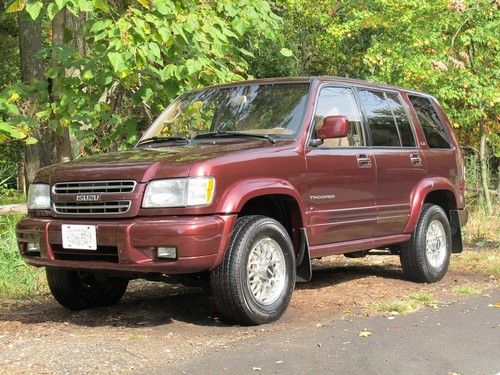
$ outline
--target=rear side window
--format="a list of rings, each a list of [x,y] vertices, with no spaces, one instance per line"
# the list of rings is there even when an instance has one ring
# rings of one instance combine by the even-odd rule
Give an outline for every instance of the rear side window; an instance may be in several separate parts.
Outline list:
[[[430,148],[451,148],[451,144],[447,133],[443,124],[439,118],[437,113],[429,99],[423,97],[410,95],[409,97],[423,130],[427,143]]]
[[[384,93],[376,91],[360,90],[359,95],[360,103],[365,113],[372,136],[373,146],[400,147],[401,144],[397,127],[390,107]]]
[[[392,93],[386,93],[386,96],[392,111],[394,115],[399,132],[401,141],[403,147],[415,147],[415,139],[412,130],[411,125],[406,112],[399,98],[398,94]]]

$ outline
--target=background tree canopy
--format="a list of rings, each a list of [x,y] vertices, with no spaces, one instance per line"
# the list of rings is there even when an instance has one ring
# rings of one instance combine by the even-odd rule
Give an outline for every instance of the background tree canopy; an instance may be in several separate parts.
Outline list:
[[[5,160],[0,167],[0,173],[16,175],[21,169],[16,166],[23,160],[26,178],[29,182],[38,166],[87,154],[127,148],[135,143],[139,135],[171,100],[184,91],[208,85],[256,77],[329,74],[383,82],[429,92],[442,102],[465,148],[478,151],[484,169],[497,168],[498,160],[488,159],[488,152],[500,157],[499,98],[500,58],[498,36],[500,25],[499,0],[336,0],[267,0],[173,1],[149,0],[122,1],[83,0],[10,0],[0,18],[1,61],[0,90],[0,154]],[[484,189],[491,183],[488,176],[483,176]]]

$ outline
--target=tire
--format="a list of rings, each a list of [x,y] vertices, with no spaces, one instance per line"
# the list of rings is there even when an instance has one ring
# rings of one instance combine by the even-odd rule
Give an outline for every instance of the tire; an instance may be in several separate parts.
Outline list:
[[[97,307],[114,305],[123,297],[128,285],[128,280],[120,278],[100,278],[98,274],[88,271],[78,271],[46,267],[46,275],[50,291],[59,304],[68,309],[73,310],[80,310]]]
[[[451,228],[447,217],[442,208],[436,205],[428,204],[424,204],[420,218],[410,240],[401,246],[400,253],[400,259],[404,274],[409,280],[422,283],[432,283],[441,280],[447,272],[451,255]]]
[[[229,245],[222,263],[211,272],[211,283],[216,304],[222,315],[231,320],[244,325],[256,325],[269,323],[279,319],[288,306],[295,286],[296,276],[295,256],[292,243],[286,230],[280,223],[273,219],[262,216],[245,216],[238,219],[235,225]]]

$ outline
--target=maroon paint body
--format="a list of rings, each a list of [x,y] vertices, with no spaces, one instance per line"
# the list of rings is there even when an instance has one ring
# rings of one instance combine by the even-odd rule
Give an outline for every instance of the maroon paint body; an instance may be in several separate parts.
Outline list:
[[[451,136],[453,147],[446,151],[429,149],[405,90],[358,81],[326,77],[307,79],[287,79],[279,82],[311,82],[309,100],[298,139],[271,143],[266,140],[247,140],[223,139],[198,145],[143,149],[100,155],[85,159],[47,167],[39,172],[35,181],[52,184],[59,182],[127,179],[138,181],[132,193],[107,194],[103,199],[110,200],[126,199],[132,201],[131,209],[124,213],[102,218],[94,215],[70,217],[50,211],[29,213],[30,217],[21,221],[17,229],[21,254],[28,263],[37,266],[50,266],[169,274],[190,273],[213,269],[222,261],[235,220],[246,202],[255,197],[272,195],[287,196],[300,208],[293,219],[297,226],[306,230],[311,257],[315,257],[373,248],[402,242],[408,239],[417,222],[425,197],[434,190],[445,190],[452,196],[454,209],[464,209],[463,163],[458,144],[444,113],[435,105]],[[319,149],[307,144],[318,93],[323,85],[387,89],[400,94],[413,125],[417,148],[354,147],[331,149]],[[142,197],[147,184],[150,180],[188,176],[214,176],[216,183],[214,201],[209,206],[180,208],[141,208]],[[112,261],[92,260],[65,260],[57,256],[62,243],[60,225],[65,224],[96,224],[98,246],[116,248],[118,257]],[[178,254],[176,261],[156,259],[155,246],[176,246]],[[27,242],[41,242],[41,254],[28,255],[26,247]],[[58,196],[51,194],[52,201],[74,201],[74,195]],[[319,196],[329,196],[333,199],[313,199]]]

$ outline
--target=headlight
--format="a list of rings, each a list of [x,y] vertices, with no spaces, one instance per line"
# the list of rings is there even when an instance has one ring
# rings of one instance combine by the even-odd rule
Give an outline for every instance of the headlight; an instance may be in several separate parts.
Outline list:
[[[211,203],[214,194],[215,180],[213,177],[194,177],[192,178],[168,179],[151,181],[147,186],[144,195],[142,207],[146,208],[161,207],[181,207],[188,206],[207,205]]]
[[[50,209],[50,193],[49,184],[44,184],[34,183],[29,186],[27,203],[28,209]]]

